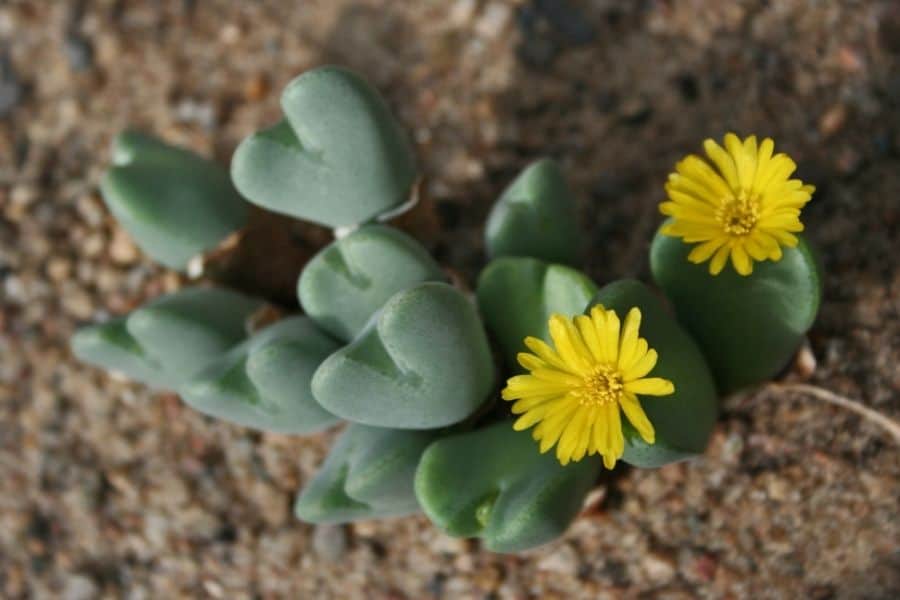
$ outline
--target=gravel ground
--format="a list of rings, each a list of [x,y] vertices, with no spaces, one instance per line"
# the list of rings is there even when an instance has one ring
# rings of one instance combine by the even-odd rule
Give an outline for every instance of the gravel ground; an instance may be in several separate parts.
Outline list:
[[[302,70],[331,61],[361,70],[385,95],[416,141],[428,199],[406,226],[471,284],[482,261],[481,225],[491,202],[519,168],[542,153],[558,157],[568,172],[592,241],[588,271],[600,283],[624,276],[647,277],[646,255],[665,176],[680,156],[728,130],[768,135],[800,161],[802,177],[819,186],[804,220],[826,263],[825,301],[804,359],[790,376],[844,394],[896,419],[900,417],[900,119],[900,9],[894,1],[726,1],[595,2],[436,0],[418,2],[10,1],[0,4],[0,497],[0,595],[9,598],[642,598],[897,598],[900,592],[900,454],[885,433],[859,417],[801,395],[769,390],[728,398],[708,452],[700,459],[651,471],[621,468],[598,488],[584,514],[561,541],[519,556],[498,556],[440,534],[422,518],[318,528],[294,521],[289,508],[296,489],[315,472],[333,432],[305,439],[255,433],[208,419],[185,408],[176,396],[154,393],[75,362],[66,344],[75,327],[119,313],[186,282],[143,257],[105,210],[96,188],[113,134],[134,125],[226,161],[244,135],[278,118],[278,90]],[[303,238],[312,246],[323,243],[320,230]]]

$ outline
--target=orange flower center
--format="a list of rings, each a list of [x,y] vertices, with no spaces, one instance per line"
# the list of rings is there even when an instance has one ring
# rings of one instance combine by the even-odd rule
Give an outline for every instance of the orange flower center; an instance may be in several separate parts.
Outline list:
[[[582,406],[598,406],[617,402],[624,389],[624,383],[621,375],[615,368],[605,365],[599,365],[589,374],[585,376],[583,386],[575,392]]]
[[[726,233],[739,236],[747,235],[751,232],[759,219],[760,207],[758,195],[742,188],[736,197],[731,197],[722,202],[716,211],[715,217]]]

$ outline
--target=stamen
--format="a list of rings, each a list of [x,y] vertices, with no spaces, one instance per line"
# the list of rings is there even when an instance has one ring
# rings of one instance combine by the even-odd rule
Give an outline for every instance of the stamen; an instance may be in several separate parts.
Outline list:
[[[624,388],[622,377],[618,370],[608,365],[599,365],[588,375],[584,379],[583,387],[574,391],[575,395],[579,398],[579,403],[583,406],[598,406],[617,402]]]
[[[736,197],[728,198],[720,205],[715,214],[716,219],[722,226],[725,232],[732,235],[742,236],[750,233],[758,221],[760,212],[759,199],[756,194],[751,194],[747,189],[741,189]]]

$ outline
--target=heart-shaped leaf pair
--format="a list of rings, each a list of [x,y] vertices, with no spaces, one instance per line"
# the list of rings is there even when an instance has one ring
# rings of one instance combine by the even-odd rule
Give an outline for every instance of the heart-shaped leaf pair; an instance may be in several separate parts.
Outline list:
[[[566,266],[550,264],[531,258],[506,257],[492,261],[479,277],[477,288],[478,304],[486,323],[503,351],[508,368],[514,371],[521,370],[516,358],[517,354],[526,350],[523,341],[528,335],[549,341],[548,321],[551,314],[558,313],[570,317],[581,314],[597,291],[596,285],[582,273]]]
[[[577,219],[576,203],[556,162],[550,159],[542,159],[528,166],[503,193],[492,209],[486,224],[486,247],[490,257],[509,256],[521,256],[537,258],[555,263],[578,264],[581,248],[581,235]]]
[[[494,383],[494,366],[485,333],[475,308],[461,292],[444,283],[427,282],[395,294],[354,341],[325,360],[314,376],[312,386],[314,396],[325,409],[347,420],[369,425],[405,429],[429,429],[442,427],[461,421],[476,411],[489,395]]]
[[[590,304],[591,308],[598,304],[615,311],[622,320],[633,306],[641,310],[640,334],[658,354],[658,360],[650,375],[671,380],[676,388],[673,394],[665,396],[640,396],[640,402],[655,431],[655,443],[651,445],[645,443],[626,419],[622,422],[625,439],[623,461],[641,467],[656,467],[702,453],[706,448],[717,414],[717,396],[711,372],[696,343],[665,310],[660,300],[643,284],[634,280],[621,280],[603,287]]]
[[[528,433],[514,431],[511,422],[501,422],[485,428],[441,439],[433,443],[422,456],[415,478],[415,491],[424,512],[439,527],[452,536],[482,538],[487,549],[497,552],[518,552],[546,543],[561,535],[577,515],[601,467],[601,461],[595,456],[563,467],[551,453],[541,454]]]
[[[822,283],[816,260],[808,244],[802,237],[797,248],[784,248],[782,260],[758,262],[750,276],[741,276],[729,267],[714,277],[708,273],[708,265],[690,263],[687,258],[692,247],[678,239],[657,233],[651,248],[650,260],[653,277],[672,302],[679,320],[698,342],[712,369],[720,389],[724,393],[771,378],[788,363],[814,321],[819,308]]]
[[[310,385],[313,374],[323,360],[340,346],[322,332],[306,317],[298,316],[281,320],[267,327],[232,349],[179,388],[179,392],[186,402],[200,412],[235,423],[263,430],[284,433],[309,433],[321,430],[338,422],[338,418],[323,409],[313,398]]]
[[[332,227],[349,226],[368,221],[407,200],[416,175],[413,154],[399,126],[378,93],[356,74],[341,68],[328,66],[306,72],[289,83],[282,94],[281,103],[285,119],[273,127],[254,134],[241,143],[232,160],[232,177],[239,190],[254,203],[274,211]]]
[[[304,310],[317,324],[340,340],[348,341],[356,337],[370,319],[394,294],[420,282],[431,280],[442,280],[444,276],[439,266],[423,247],[411,237],[395,229],[379,225],[369,225],[361,228],[327,246],[307,263],[298,282],[298,297]]]
[[[341,523],[356,520],[408,515],[420,511],[413,487],[416,466],[424,449],[435,438],[432,433],[377,428],[351,424],[336,440],[320,470],[299,496],[295,504],[295,514],[301,520],[314,523]]]
[[[192,288],[164,296],[134,311],[125,317],[82,329],[72,339],[72,351],[81,360],[115,371],[119,371],[137,380],[162,388],[173,389],[212,362],[246,336],[244,324],[248,316],[261,306],[261,302],[238,293],[218,288]]]
[[[143,251],[166,266],[176,269],[184,269],[191,258],[215,246],[231,232],[243,226],[247,216],[247,205],[232,185],[227,172],[216,164],[186,150],[166,145],[162,142],[136,132],[125,132],[116,138],[113,149],[113,165],[106,173],[100,185],[102,195],[111,212]]]

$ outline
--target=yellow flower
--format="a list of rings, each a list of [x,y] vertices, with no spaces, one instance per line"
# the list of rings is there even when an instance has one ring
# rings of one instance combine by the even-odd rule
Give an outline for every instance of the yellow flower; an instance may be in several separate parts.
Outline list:
[[[620,413],[620,408],[642,438],[651,445],[655,440],[655,430],[641,407],[638,395],[664,396],[674,393],[673,382],[660,378],[644,378],[657,364],[657,354],[639,334],[641,312],[637,307],[630,309],[622,325],[615,311],[597,305],[592,308],[590,316],[580,315],[571,320],[556,313],[549,318],[549,330],[554,347],[537,338],[527,337],[524,344],[534,353],[518,353],[518,361],[530,374],[511,377],[502,392],[503,400],[514,401],[512,412],[521,416],[514,422],[514,429],[521,430],[537,425],[533,432],[543,454],[557,444],[556,455],[561,464],[580,460],[586,455],[601,454],[606,467],[611,469],[625,450]]]
[[[759,146],[754,135],[742,141],[732,132],[724,137],[724,148],[711,139],[704,140],[704,149],[713,165],[695,155],[689,155],[677,164],[675,173],[671,173],[665,187],[669,200],[660,204],[660,212],[675,219],[661,230],[663,234],[682,238],[685,243],[696,244],[687,259],[696,264],[710,260],[709,270],[714,276],[721,272],[729,257],[736,271],[742,275],[750,275],[753,269],[753,261],[781,260],[782,246],[795,247],[799,241],[793,233],[804,230],[799,218],[802,207],[810,200],[814,187],[789,178],[797,166],[786,154],[780,153],[773,156],[774,142],[766,137]]]

